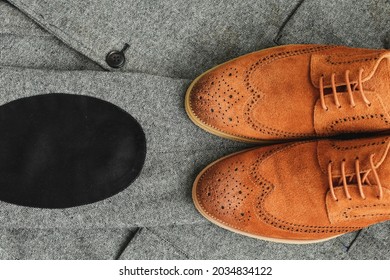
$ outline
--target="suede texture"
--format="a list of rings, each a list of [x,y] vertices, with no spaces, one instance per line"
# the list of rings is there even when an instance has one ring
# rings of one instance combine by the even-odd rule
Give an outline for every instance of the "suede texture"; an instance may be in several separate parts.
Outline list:
[[[389,219],[390,191],[387,186],[390,179],[388,152],[390,143],[388,137],[375,138],[322,140],[299,142],[262,147],[232,155],[214,163],[204,170],[194,185],[194,199],[198,209],[206,218],[228,229],[263,239],[271,238],[281,242],[315,242],[359,229]],[[346,165],[361,163],[362,169],[343,168],[347,171],[345,176],[332,169],[323,171],[322,159],[330,159],[335,170],[339,161],[344,161]],[[366,163],[372,154],[375,159],[374,168]],[[361,181],[363,196],[359,190],[358,177]],[[331,189],[336,194],[336,200],[331,195]],[[332,177],[332,185],[328,180]],[[344,178],[347,183],[343,184]]]
[[[291,11],[299,1],[295,0],[290,1],[278,0],[270,2],[265,0],[248,0],[244,1],[226,0],[218,1],[212,0],[196,1],[176,0],[162,1],[124,0],[82,0],[67,1],[63,0],[11,0],[9,1],[29,17],[69,46],[98,64],[107,70],[146,73],[161,76],[191,79],[205,70],[228,59],[262,48],[274,45],[273,39]],[[125,53],[127,62],[121,69],[111,68],[106,61],[106,55],[113,50],[121,50],[126,42],[131,46]]]
[[[282,140],[334,135],[342,133],[348,133],[386,130],[390,128],[387,104],[389,100],[389,64],[390,52],[385,50],[358,49],[340,46],[314,45],[288,45],[263,50],[237,58],[207,72],[194,82],[188,91],[189,109],[193,121],[210,132],[222,132],[226,136],[230,135],[241,140]]]

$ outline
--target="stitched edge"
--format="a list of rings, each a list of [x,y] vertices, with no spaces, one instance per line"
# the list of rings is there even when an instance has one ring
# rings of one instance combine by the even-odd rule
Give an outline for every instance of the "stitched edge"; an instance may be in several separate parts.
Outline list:
[[[187,259],[190,259],[190,257],[181,249],[174,244],[169,240],[163,237],[156,232],[150,228],[149,227],[145,227],[145,229],[151,233],[160,240],[167,245],[168,245],[173,248],[176,252],[182,255]]]
[[[374,61],[379,59],[381,52],[377,53],[375,53],[375,56],[370,58],[363,58],[350,60],[340,61],[335,61],[331,59],[337,57],[337,55],[331,56],[333,55],[328,55],[325,59],[326,62],[332,65],[350,64],[354,63],[363,62]],[[343,56],[338,56],[341,57]]]
[[[338,141],[332,140],[328,140],[328,141],[333,149],[344,151],[350,150],[357,149],[370,146],[383,146],[388,140],[389,137],[384,138],[386,139],[376,142],[367,143],[354,146],[350,146],[344,147],[339,146],[335,143],[342,141],[343,140]],[[322,167],[326,166],[326,162],[324,161],[324,157],[320,157],[318,151],[318,144],[317,146],[317,157],[318,163],[322,172],[327,175],[327,170]],[[383,147],[380,147],[382,150],[380,150],[381,155],[383,154]],[[367,171],[366,169],[361,169],[362,172]],[[345,140],[349,142],[351,141],[349,140]],[[327,141],[326,139],[324,142]],[[319,144],[320,142],[317,143]]]
[[[335,131],[335,127],[339,126],[344,123],[347,122],[354,122],[363,120],[374,119],[380,119],[380,121],[384,122],[387,126],[390,125],[389,122],[386,117],[382,114],[368,114],[364,115],[359,115],[351,116],[343,118],[339,118],[339,119],[333,121],[329,126],[329,128],[333,131]],[[342,130],[340,131],[336,131],[339,132],[348,132],[346,131]],[[358,130],[362,132],[366,130]]]
[[[388,139],[390,137],[386,137],[384,140],[376,141],[368,143],[361,144],[352,146],[344,146],[344,147],[337,145],[335,141],[332,141],[331,144],[332,148],[343,151],[357,149],[359,149],[363,147],[379,145],[384,145]]]
[[[389,125],[390,123],[388,119],[389,115],[386,108],[381,99],[377,94],[373,93],[373,99],[373,100],[378,101],[372,104],[378,104],[378,108],[374,109],[377,111],[382,109],[384,113],[369,114],[363,115],[357,115],[346,117],[342,117],[335,120],[331,122],[328,122],[322,126],[315,125],[314,128],[318,135],[331,135],[343,133],[350,133],[351,131],[347,129],[343,130],[335,131],[334,128],[339,125],[341,121],[345,122],[350,121],[357,121],[361,120],[370,119],[372,115],[377,116],[379,115],[381,120],[386,124],[384,125]],[[322,115],[324,114],[322,109],[320,108],[318,99],[314,108],[314,114],[313,119],[318,115]],[[358,129],[360,130],[355,129],[354,132],[357,133],[367,132],[373,130],[362,129]],[[318,130],[327,131],[327,132],[318,133]],[[378,129],[375,131],[385,130],[385,128]],[[325,96],[326,99],[330,99],[330,96]],[[370,95],[373,92],[369,91]]]
[[[389,213],[385,213],[367,214],[362,214],[358,215],[348,216],[348,212],[350,212],[356,209],[362,208],[366,208],[385,207],[389,207],[390,205],[390,203],[379,203],[381,204],[362,205],[358,205],[346,208],[343,212],[341,216],[345,219],[356,219],[368,217],[385,216],[390,216],[390,211]]]

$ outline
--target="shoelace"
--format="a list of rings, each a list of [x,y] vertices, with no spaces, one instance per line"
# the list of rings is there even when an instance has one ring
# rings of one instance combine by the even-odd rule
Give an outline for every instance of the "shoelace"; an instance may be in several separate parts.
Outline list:
[[[360,195],[364,200],[366,197],[363,190],[363,184],[366,183],[369,185],[372,185],[368,179],[368,174],[372,171],[375,181],[377,188],[377,195],[378,199],[382,199],[383,195],[383,191],[382,187],[377,171],[379,167],[384,161],[389,150],[390,146],[390,141],[387,146],[384,154],[380,161],[375,165],[373,159],[375,155],[374,153],[370,155],[370,169],[361,174],[360,168],[360,164],[359,157],[355,158],[355,173],[351,175],[349,179],[349,184],[353,179],[355,175],[357,179],[357,183]],[[342,181],[345,195],[350,201],[352,198],[348,190],[347,175],[346,177],[345,166],[346,162],[344,158],[341,164],[341,177],[338,183],[340,185]],[[335,194],[333,181],[332,170],[332,161],[330,161],[328,165],[328,178],[330,190],[332,196],[335,201],[339,201]]]
[[[348,69],[345,73],[345,80],[351,106],[354,107],[356,106],[353,95],[353,91],[354,91],[358,88],[363,100],[367,106],[371,105],[370,101],[367,99],[364,93],[362,82],[362,74],[364,70],[359,68],[359,72],[358,81],[354,86],[352,90],[349,75],[350,71]],[[325,111],[329,110],[325,103],[324,84],[324,77],[322,74],[319,81],[320,97],[322,107]],[[335,103],[338,108],[342,108],[341,107],[339,100],[337,96],[338,91],[337,93],[335,78],[335,73],[332,73],[331,78],[331,83],[332,91]]]

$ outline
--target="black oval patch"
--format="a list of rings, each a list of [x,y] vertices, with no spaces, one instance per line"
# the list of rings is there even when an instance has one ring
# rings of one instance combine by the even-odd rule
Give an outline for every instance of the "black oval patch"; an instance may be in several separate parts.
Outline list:
[[[0,106],[0,199],[9,203],[25,206],[44,208],[64,208],[89,204],[109,197],[127,188],[138,175],[142,168],[146,153],[146,145],[145,136],[141,127],[135,119],[125,111],[110,103],[93,97],[65,94],[47,94],[19,99]]]

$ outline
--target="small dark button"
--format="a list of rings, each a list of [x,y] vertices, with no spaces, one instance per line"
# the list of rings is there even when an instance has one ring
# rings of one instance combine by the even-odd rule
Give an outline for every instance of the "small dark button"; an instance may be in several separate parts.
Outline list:
[[[122,68],[125,63],[126,60],[124,52],[128,49],[129,45],[127,44],[125,44],[122,50],[119,51],[115,50],[108,53],[106,57],[106,61],[109,66],[113,68]]]
[[[125,57],[123,52],[121,51],[112,51],[108,53],[106,57],[106,61],[109,66],[113,68],[122,68],[125,62]]]

